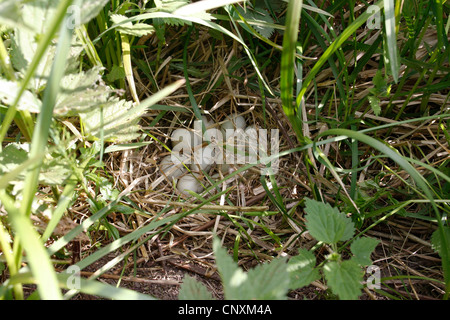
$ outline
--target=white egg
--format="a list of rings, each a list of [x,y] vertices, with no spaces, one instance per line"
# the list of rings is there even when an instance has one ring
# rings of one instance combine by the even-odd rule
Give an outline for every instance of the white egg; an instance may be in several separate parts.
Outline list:
[[[258,139],[258,132],[255,125],[249,125],[244,131],[246,135],[246,139],[252,141],[252,140],[257,141]]]
[[[232,114],[226,117],[226,121],[222,124],[222,128],[223,130],[232,129],[240,129],[244,130],[246,126],[246,122],[243,116],[241,116],[235,113]]]
[[[195,177],[191,175],[186,175],[182,177],[178,180],[177,186],[177,190],[181,193],[187,196],[190,196],[189,192],[186,192],[189,190],[197,193],[201,193],[203,191],[203,187]]]
[[[190,165],[191,170],[197,170],[208,171],[214,163],[217,155],[218,150],[212,144],[202,148],[200,148],[194,151],[194,163]]]
[[[187,171],[185,167],[181,163],[175,164],[174,163],[171,158],[171,155],[164,157],[161,161],[160,166],[160,170],[164,172],[164,173],[169,179],[173,178],[177,178]]]
[[[215,124],[214,123],[207,115],[203,115],[202,118],[202,120],[204,124],[206,129],[211,126]]]

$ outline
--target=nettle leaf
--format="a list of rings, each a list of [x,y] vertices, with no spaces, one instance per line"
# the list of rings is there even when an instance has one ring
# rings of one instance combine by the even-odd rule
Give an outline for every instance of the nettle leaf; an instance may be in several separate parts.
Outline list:
[[[281,300],[285,299],[289,288],[290,280],[290,276],[287,270],[286,258],[275,258],[270,263],[266,263],[259,265],[248,271],[248,284],[242,288],[245,293],[246,299],[259,300]]]
[[[39,177],[39,181],[48,185],[61,185],[70,174],[70,165],[60,156],[56,155],[52,156],[50,153],[46,153]],[[11,143],[4,148],[0,154],[0,176],[12,171],[23,163],[28,160],[28,157],[30,148],[30,144],[26,143],[21,144],[17,143]],[[24,180],[26,171],[22,171],[14,180],[8,183],[15,184],[21,183]]]
[[[381,111],[380,100],[377,96],[368,96],[368,99],[371,107],[373,111],[376,116],[380,115]]]
[[[3,104],[7,105],[11,105],[15,100],[20,89],[20,84],[16,82],[6,80],[0,78],[0,100]],[[28,111],[32,113],[36,113],[40,112],[42,104],[41,102],[34,94],[27,90],[25,90],[22,95],[17,106],[17,109],[20,110]]]
[[[86,136],[91,139],[98,140],[103,136],[104,141],[125,142],[130,141],[138,137],[140,128],[138,124],[140,118],[146,110],[138,108],[139,112],[133,112],[135,107],[131,101],[121,100],[117,98],[111,98],[108,102],[101,106],[80,114]]]
[[[305,249],[301,248],[299,250],[299,254],[293,257],[289,260],[287,270],[290,274],[290,289],[294,290],[308,285],[312,282],[320,278],[319,270],[315,268],[316,262],[316,258],[313,253]]]
[[[36,52],[40,35],[46,32],[51,19],[47,19],[44,17],[53,17],[55,13],[59,0],[38,0],[34,1],[28,1],[23,4],[21,10],[22,20],[28,27],[17,26],[11,36],[11,60],[14,67],[23,74],[34,57]],[[55,52],[55,45],[49,45],[35,72],[35,77],[29,85],[38,91],[44,87],[50,73]]]
[[[266,38],[270,38],[274,31],[274,28],[268,25],[274,23],[273,19],[267,11],[261,8],[252,8],[248,6],[246,9],[240,7],[236,7],[239,13],[252,27],[256,31],[261,35]],[[243,23],[240,23],[241,26],[249,31],[247,26]],[[238,18],[237,14],[235,18]]]
[[[241,269],[237,265],[233,260],[227,253],[225,249],[221,247],[219,238],[214,238],[213,243],[213,248],[215,256],[217,267],[221,277],[223,283],[224,289],[225,299],[240,299],[241,293],[241,284],[247,282],[247,274]]]
[[[205,286],[194,278],[186,274],[184,277],[183,283],[180,287],[178,299],[181,300],[214,300],[212,295]]]
[[[88,23],[90,21],[96,17],[107,3],[110,1],[108,0],[84,0],[81,5],[80,10],[80,25]]]
[[[350,249],[354,256],[353,258],[355,262],[362,266],[367,266],[372,264],[372,261],[370,257],[376,246],[378,245],[379,241],[375,239],[367,237],[362,237],[357,239],[351,244]]]
[[[443,240],[441,236],[440,230],[437,230],[433,232],[431,239],[432,248],[442,257],[442,252],[441,254]],[[445,237],[447,241],[446,246],[448,250],[450,247],[450,227],[444,227],[443,230],[446,236]]]
[[[226,299],[249,300],[269,300],[286,299],[286,295],[289,288],[290,277],[287,268],[286,259],[282,258],[277,258],[266,264],[259,265],[246,273],[240,268],[220,245],[220,239],[214,238],[213,246],[216,259],[217,266],[223,282],[225,297]]]
[[[106,80],[107,78],[108,82],[113,82],[117,80],[125,79],[126,76],[124,68],[116,65],[113,65],[113,66],[110,72],[106,76]]]
[[[88,111],[107,103],[109,98],[114,92],[114,91],[104,84],[101,78],[102,68],[100,67],[95,67],[87,71],[65,75],[61,82],[61,89],[57,99],[54,111],[55,114],[61,116],[69,116],[78,114],[80,112]]]
[[[19,25],[22,27],[28,27],[23,23],[20,11],[21,1],[13,0],[8,0],[0,2],[0,25],[9,27],[10,28],[14,28]]]
[[[356,300],[361,294],[363,276],[363,272],[359,265],[352,259],[341,262],[331,261],[325,264],[323,270],[328,285],[334,293],[338,295],[341,300]]]
[[[117,31],[122,32],[121,33],[130,35],[132,36],[141,37],[145,35],[153,33],[156,29],[151,25],[144,23],[137,23],[133,24],[132,22],[121,23],[129,18],[125,16],[118,14],[112,14],[110,17],[112,22],[116,25],[120,24],[120,25],[116,27]]]
[[[330,244],[348,240],[352,237],[355,231],[354,224],[351,219],[337,209],[332,207],[328,204],[323,203],[312,199],[305,199],[306,206],[305,211],[307,214],[305,218],[307,219],[306,226],[312,236],[317,240]]]
[[[187,5],[188,5],[192,2],[188,0],[155,0],[155,6],[156,6],[155,10],[164,12],[173,13],[178,9],[180,9],[175,14],[177,15],[193,17],[207,21],[211,21],[213,18],[213,16],[205,11],[187,12],[182,8]],[[187,25],[191,26],[192,22],[187,20],[175,18],[163,18],[161,19],[157,19],[171,26],[180,26]]]
[[[154,2],[157,9],[163,11],[172,12],[181,7],[186,5],[190,3],[190,1],[188,0],[155,0]]]

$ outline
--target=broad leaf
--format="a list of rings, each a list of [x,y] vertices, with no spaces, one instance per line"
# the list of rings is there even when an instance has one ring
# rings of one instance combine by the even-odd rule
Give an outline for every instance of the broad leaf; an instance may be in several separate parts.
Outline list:
[[[308,285],[312,282],[320,278],[319,271],[315,267],[316,259],[313,253],[305,249],[299,249],[299,254],[293,257],[289,260],[287,270],[290,274],[290,289],[294,290]]]
[[[48,185],[61,185],[71,172],[70,167],[63,158],[58,156],[52,157],[53,156],[47,153],[39,176],[39,181]],[[30,145],[26,144],[11,143],[4,148],[0,154],[0,176],[2,176],[18,167],[23,163],[28,160]],[[17,176],[13,181],[10,181],[11,184],[17,184],[23,182],[25,175],[25,171]]]
[[[290,277],[287,268],[286,260],[284,258],[272,260],[270,263],[259,265],[253,269],[246,273],[240,268],[237,265],[224,249],[220,247],[220,240],[215,238],[213,244],[217,266],[223,282],[225,297],[227,299],[250,300],[266,300],[285,299],[289,286]]]
[[[128,113],[131,109],[135,107],[132,102],[115,98],[112,99],[102,106],[81,114],[80,117],[83,123],[86,135],[91,139],[97,140],[103,136],[104,141],[126,142],[134,139],[138,137],[138,131],[140,128],[138,124],[140,117],[145,110],[138,114]]]
[[[248,271],[248,280],[245,284],[242,289],[245,294],[243,299],[262,300],[279,300],[286,299],[290,281],[290,276],[287,270],[286,258],[276,258],[269,263],[265,263],[257,266],[255,268]]]
[[[338,295],[341,300],[356,300],[361,293],[363,276],[363,273],[359,265],[352,259],[341,262],[331,261],[325,264],[323,269],[327,283],[333,292]]]
[[[377,245],[378,245],[379,241],[375,239],[367,237],[362,237],[355,240],[351,245],[350,249],[354,256],[353,258],[355,262],[362,266],[367,266],[372,264],[372,259],[371,261],[370,256]]]
[[[435,230],[437,231],[434,231],[431,238],[432,248],[439,253],[439,254],[442,258],[442,251],[441,253],[442,247],[442,243],[443,241],[440,230]],[[450,227],[444,227],[443,230],[445,234],[446,244],[447,249],[450,248]]]
[[[12,105],[20,89],[20,84],[15,82],[2,79],[0,79],[0,100],[3,104],[8,105]],[[22,96],[18,103],[17,108],[19,110],[24,110],[28,111],[32,113],[36,113],[40,112],[41,107],[42,103],[34,94],[27,90],[22,94]]]
[[[182,285],[180,287],[178,299],[181,300],[213,300],[213,296],[202,283],[198,281],[194,278],[186,274],[183,281]]]
[[[306,218],[307,222],[306,223],[307,228],[312,236],[317,240],[330,244],[350,239],[354,233],[354,223],[346,215],[342,213],[336,208],[334,208],[327,204],[310,199],[306,199],[306,205],[305,212],[307,213]]]
[[[152,26],[148,24],[142,23],[137,23],[133,24],[132,22],[126,22],[124,23],[122,22],[128,19],[128,17],[122,15],[116,14],[112,14],[111,17],[112,22],[116,25],[120,24],[116,29],[120,32],[126,34],[138,37],[142,37],[143,36],[154,32],[155,28]]]
[[[225,299],[240,299],[241,295],[240,289],[242,284],[247,281],[247,274],[242,271],[233,260],[221,246],[219,238],[214,238],[213,244],[213,248],[216,260],[217,267],[221,277],[223,283],[224,289]]]
[[[236,7],[239,13],[252,27],[256,31],[261,35],[266,38],[270,38],[274,31],[274,28],[270,25],[273,25],[274,21],[266,10],[259,8],[251,9],[253,8],[247,7],[245,10],[241,7]],[[243,23],[239,23],[243,28],[250,32],[249,28]],[[236,18],[240,18],[239,17],[236,13]]]
[[[95,67],[87,71],[65,75],[61,82],[61,90],[58,96],[55,108],[54,113],[60,116],[65,116],[78,115],[79,112],[86,112],[91,111],[108,102],[109,97],[115,92],[103,83],[101,76],[102,68],[98,67]]]

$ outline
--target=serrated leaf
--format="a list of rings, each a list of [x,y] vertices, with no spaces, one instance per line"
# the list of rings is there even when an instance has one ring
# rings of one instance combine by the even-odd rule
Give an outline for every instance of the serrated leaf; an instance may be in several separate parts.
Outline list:
[[[205,286],[194,278],[186,274],[183,281],[182,285],[180,287],[178,299],[181,300],[214,300],[212,295]]]
[[[21,3],[16,0],[8,0],[0,2],[0,25],[7,26],[11,28],[16,28],[19,24],[22,28],[27,26],[22,22],[22,17],[20,13],[20,9]]]
[[[438,253],[442,258],[442,252],[441,254],[442,247],[442,243],[443,241],[440,230],[435,230],[432,234],[431,240],[432,246],[433,249],[438,252]],[[450,227],[444,227],[443,230],[445,234],[446,244],[447,250],[450,250]]]
[[[213,244],[217,266],[223,282],[225,297],[226,299],[249,300],[266,300],[285,299],[289,286],[290,277],[287,268],[286,260],[283,258],[277,258],[266,264],[259,265],[246,273],[240,268],[226,252],[226,250],[220,247],[220,240],[215,238]]]
[[[291,258],[288,263],[287,270],[290,274],[290,289],[294,290],[308,285],[312,282],[316,280],[320,277],[318,269],[315,268],[316,258],[313,253],[305,249],[299,248],[299,254]]]
[[[84,0],[80,8],[80,25],[88,23],[90,21],[96,17],[107,3],[110,1],[108,0]]]
[[[124,68],[116,65],[113,65],[111,72],[106,76],[106,78],[108,81],[109,82],[113,82],[117,80],[125,79],[126,76]]]
[[[223,283],[225,299],[238,299],[241,295],[240,288],[241,284],[247,281],[247,274],[244,273],[227,253],[226,250],[221,247],[219,238],[214,238],[213,243],[213,248],[215,256],[217,267]]]
[[[140,128],[138,124],[140,118],[145,110],[142,110],[138,113],[128,113],[135,107],[131,101],[121,100],[113,98],[103,105],[102,106],[86,112],[80,113],[80,117],[83,123],[86,135],[91,139],[100,139],[102,134],[104,141],[125,142],[130,141],[138,137]]]
[[[114,92],[114,91],[104,84],[101,78],[101,75],[103,68],[99,67],[95,67],[85,72],[74,73],[65,75],[61,82],[61,89],[56,101],[56,105],[54,109],[54,114],[61,116],[69,116],[76,115],[80,112],[92,110],[101,105],[107,103],[109,98]]]
[[[55,13],[58,2],[57,0],[38,0],[26,2],[22,5],[21,12],[22,20],[28,27],[17,26],[11,36],[11,60],[14,67],[18,70],[23,73],[31,62],[36,52],[38,44],[39,34],[44,34],[47,30],[48,25],[51,19],[45,19],[45,17],[53,17]],[[55,47],[51,44],[47,49],[36,70],[35,77],[29,85],[37,91],[44,87],[47,81],[50,71],[55,52]]]
[[[16,82],[0,79],[0,100],[3,104],[7,105],[11,105],[14,101],[20,89],[20,84]],[[41,102],[34,94],[27,90],[25,90],[22,95],[17,105],[17,109],[20,110],[28,111],[32,113],[36,113],[40,112],[42,104]]]
[[[316,240],[330,244],[350,239],[353,235],[355,230],[353,221],[336,208],[331,207],[327,202],[327,204],[311,199],[305,199],[306,206],[305,211],[307,214],[305,218],[307,219],[306,226],[310,233]]]
[[[362,266],[367,266],[372,264],[370,257],[376,246],[378,245],[379,241],[375,239],[367,237],[357,238],[351,245],[350,248],[354,256],[353,258],[355,262]]]
[[[371,108],[376,116],[380,115],[381,111],[380,100],[378,97],[374,96],[368,96],[368,98]]]
[[[242,17],[252,26],[252,28],[265,38],[270,38],[275,29],[267,24],[273,24],[274,22],[268,12],[263,9],[259,8],[251,9],[253,8],[247,7],[245,11],[242,7],[236,7]],[[241,22],[240,24],[244,29],[248,29],[246,25]],[[246,30],[249,31],[251,30]]]
[[[267,263],[259,265],[248,271],[248,280],[246,284],[243,288],[245,295],[244,299],[251,300],[280,300],[285,299],[289,288],[290,276],[287,270],[286,258],[277,258]]]
[[[132,22],[128,22],[124,23],[122,22],[128,19],[126,16],[118,14],[112,14],[110,17],[112,22],[116,25],[120,24],[120,25],[116,27],[117,31],[126,34],[138,37],[141,37],[145,35],[153,33],[156,29],[151,25],[144,23],[137,23],[133,24]]]
[[[49,154],[47,154],[44,160],[39,177],[39,181],[48,185],[61,185],[71,172],[70,167],[62,157],[53,157]],[[29,159],[28,156],[30,147],[28,143],[21,144],[17,143],[11,143],[4,148],[0,154],[0,175],[3,175],[13,170]],[[11,184],[17,184],[24,180],[25,172],[23,172],[16,177],[13,181],[10,181]]]
[[[323,270],[328,285],[334,293],[338,295],[341,300],[356,300],[361,294],[363,276],[363,272],[357,263],[351,259],[341,262],[331,261],[325,264]]]

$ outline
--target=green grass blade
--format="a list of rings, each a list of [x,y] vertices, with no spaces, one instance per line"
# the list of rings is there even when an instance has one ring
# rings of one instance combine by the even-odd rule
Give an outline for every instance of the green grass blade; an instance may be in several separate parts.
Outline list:
[[[388,56],[386,58],[388,59],[391,73],[396,84],[398,82],[399,62],[398,52],[396,31],[395,12],[395,7],[394,0],[384,0],[385,16],[385,31],[387,42],[387,52]]]
[[[302,88],[297,97],[296,105],[299,106],[306,92],[317,74],[325,63],[343,44],[356,30],[364,24],[371,15],[369,12],[365,12],[362,14],[348,26],[328,48],[317,61],[312,69],[305,79],[304,79]],[[381,10],[384,5],[382,0],[374,4],[377,5]]]
[[[44,94],[42,108],[37,120],[33,135],[33,138],[30,150],[30,158],[34,158],[41,154],[45,154],[48,140],[49,131],[53,118],[53,110],[56,103],[57,96],[60,89],[61,80],[64,75],[67,57],[69,56],[69,51],[71,47],[72,33],[74,31],[68,28],[69,24],[61,22],[63,26],[60,31],[55,57],[49,79]],[[40,170],[42,163],[40,159],[28,173],[25,180],[25,186],[21,208],[22,214],[29,214],[34,196],[37,189]],[[65,1],[69,4],[73,1]]]
[[[20,213],[19,209],[15,205],[14,200],[7,195],[4,190],[0,190],[0,200],[8,212],[9,220],[17,235],[16,240],[19,240],[22,246],[25,250],[27,254],[27,258],[33,275],[38,285],[38,289],[41,299],[62,299],[62,295],[60,291],[57,279],[56,274],[51,263],[50,258],[45,248],[39,240],[40,235],[35,230],[30,219],[26,216]]]
[[[301,128],[301,124],[297,115],[298,108],[294,106],[293,92],[294,88],[294,70],[296,46],[298,37],[299,25],[303,0],[294,0],[289,2],[286,20],[286,26],[283,41],[283,47],[281,61],[280,85],[282,105],[284,112],[293,126],[293,128],[297,135],[299,141],[303,141],[303,136]],[[299,106],[300,102],[296,105]]]

